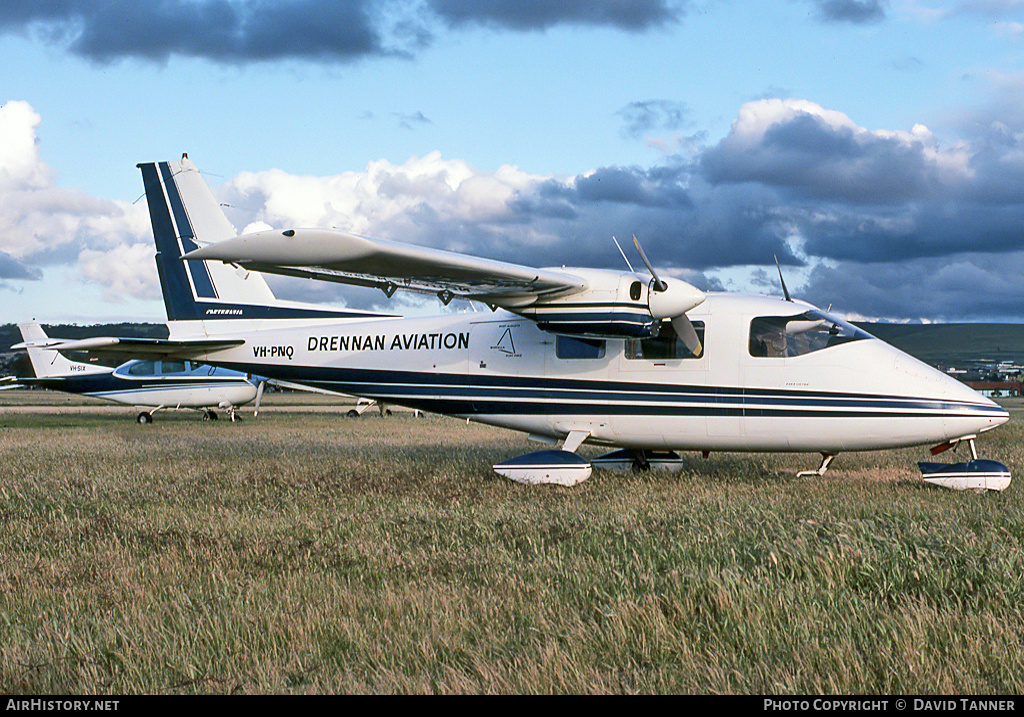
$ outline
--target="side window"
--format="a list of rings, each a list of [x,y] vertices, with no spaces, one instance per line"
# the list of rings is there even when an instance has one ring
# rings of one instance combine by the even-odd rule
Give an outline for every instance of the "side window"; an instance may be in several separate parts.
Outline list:
[[[752,320],[751,325],[749,343],[749,350],[751,355],[757,357],[779,357],[788,355],[788,340],[786,330],[787,319],[783,317],[761,317]]]
[[[130,375],[137,376],[150,376],[156,374],[156,369],[155,362],[151,361],[140,361],[129,367],[128,372]]]
[[[185,370],[185,363],[182,361],[161,361],[161,374],[183,373]]]
[[[701,321],[691,321],[697,337],[699,347],[696,354],[679,338],[673,326],[669,320],[664,320],[659,327],[658,336],[645,339],[628,339],[625,344],[625,355],[627,359],[671,360],[690,359],[696,359],[703,355],[705,324]]]
[[[749,353],[756,357],[769,357],[800,356],[850,342],[870,338],[870,334],[842,320],[817,310],[812,310],[799,315],[784,317],[761,317],[751,320],[749,340]]]
[[[606,352],[606,340],[596,340],[557,335],[555,339],[555,347],[556,357],[560,359],[599,359],[604,357]]]

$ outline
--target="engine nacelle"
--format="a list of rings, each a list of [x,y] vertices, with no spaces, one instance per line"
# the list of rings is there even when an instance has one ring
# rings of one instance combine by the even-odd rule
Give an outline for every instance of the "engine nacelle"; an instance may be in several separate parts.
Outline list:
[[[633,273],[576,268],[563,270],[586,279],[587,288],[582,291],[549,299],[541,298],[529,306],[518,308],[507,307],[511,311],[536,322],[540,329],[554,333],[605,338],[646,338],[657,334],[661,319],[677,316],[701,303],[705,297],[704,293],[687,283],[677,279],[669,279],[665,290],[655,291],[653,279]]]

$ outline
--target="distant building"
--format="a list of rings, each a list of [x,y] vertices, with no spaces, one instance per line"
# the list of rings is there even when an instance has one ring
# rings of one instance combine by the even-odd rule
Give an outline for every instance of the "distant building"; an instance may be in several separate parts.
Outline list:
[[[1018,381],[966,381],[968,385],[983,395],[990,397],[1019,397],[1024,395],[1024,384]]]

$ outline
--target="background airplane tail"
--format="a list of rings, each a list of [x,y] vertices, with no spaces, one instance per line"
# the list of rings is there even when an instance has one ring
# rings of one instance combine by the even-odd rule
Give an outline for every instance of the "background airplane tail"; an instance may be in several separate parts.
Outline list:
[[[217,261],[181,260],[182,255],[204,244],[214,243],[237,236],[237,232],[226,216],[195,164],[184,154],[181,160],[140,164],[157,251],[156,260],[169,322],[281,318],[295,319],[352,318],[357,313],[277,300],[261,274]]]
[[[37,378],[45,378],[75,376],[98,373],[108,373],[111,369],[101,366],[71,361],[57,351],[45,347],[53,343],[37,321],[32,321],[18,324],[33,370]]]

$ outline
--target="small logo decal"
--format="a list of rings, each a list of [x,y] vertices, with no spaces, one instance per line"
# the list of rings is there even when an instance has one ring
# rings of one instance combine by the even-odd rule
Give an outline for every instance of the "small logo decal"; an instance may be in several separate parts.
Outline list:
[[[496,345],[489,347],[493,350],[499,351],[509,357],[517,357],[521,354],[516,353],[512,331],[512,327],[507,327],[501,336]]]

